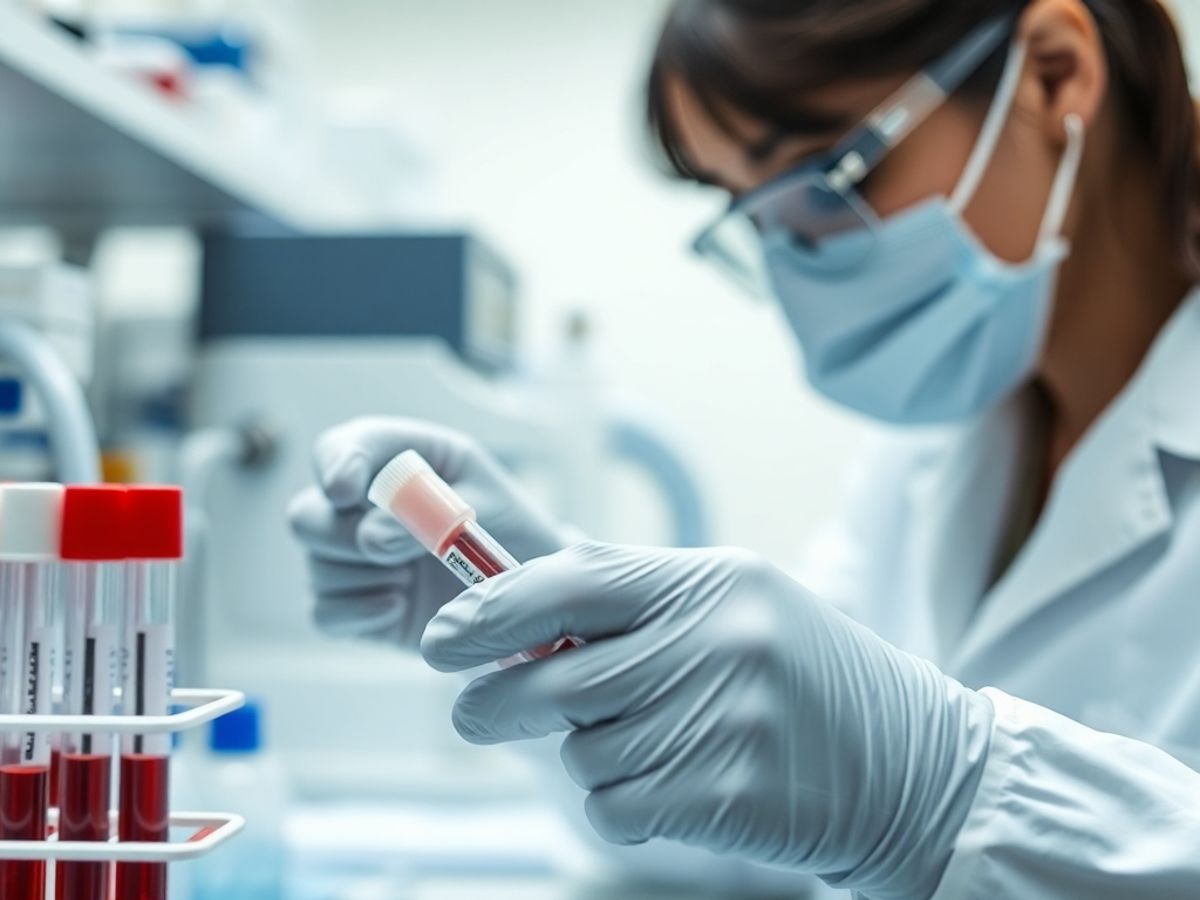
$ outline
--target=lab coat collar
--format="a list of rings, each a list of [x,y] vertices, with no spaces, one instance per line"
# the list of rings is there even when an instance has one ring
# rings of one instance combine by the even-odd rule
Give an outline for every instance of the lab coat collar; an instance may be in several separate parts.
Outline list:
[[[980,608],[980,600],[987,592],[995,573],[1005,532],[1013,516],[1023,467],[1022,452],[1029,434],[1029,396],[1022,392],[976,423],[941,436],[941,452],[925,455],[925,465],[915,466],[905,485],[908,508],[921,511],[908,526],[907,551],[916,583],[910,586],[911,595],[927,600],[904,612],[906,622],[892,628],[907,650],[945,665],[952,659]]]
[[[1136,376],[1066,461],[1037,526],[1011,567],[989,593],[952,657],[951,671],[962,669],[969,661],[1058,598],[1170,530],[1175,521],[1159,451],[1200,461],[1200,290],[1187,299],[1162,332]]]
[[[1155,348],[1151,362],[1153,383],[1150,412],[1156,445],[1162,450],[1183,459],[1200,461],[1200,288],[1188,298],[1167,327]]]

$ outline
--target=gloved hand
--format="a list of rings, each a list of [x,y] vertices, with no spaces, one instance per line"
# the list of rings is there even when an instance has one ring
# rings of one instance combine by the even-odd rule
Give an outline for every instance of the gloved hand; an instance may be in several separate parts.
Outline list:
[[[520,561],[559,551],[568,542],[552,521],[533,508],[514,481],[491,455],[461,433],[427,423],[399,418],[365,418],[331,429],[320,438],[315,449],[316,484],[295,497],[288,511],[293,531],[308,553],[311,579],[317,602],[314,616],[319,627],[333,635],[376,638],[415,649],[426,623],[442,605],[463,590],[461,584],[391,516],[369,505],[366,492],[373,478],[396,454],[415,448],[476,510],[480,522]]]
[[[570,633],[589,643],[544,660],[478,677],[461,695],[452,714],[458,731],[472,743],[515,741],[567,730],[561,758],[572,778],[588,792],[587,815],[600,835],[620,845],[661,837],[808,873],[876,899],[932,896],[966,817],[985,764],[994,714],[989,701],[844,617],[777,570],[744,551],[662,551],[585,543],[477,586],[446,606],[431,621],[420,645],[427,661],[441,671],[463,670]]]

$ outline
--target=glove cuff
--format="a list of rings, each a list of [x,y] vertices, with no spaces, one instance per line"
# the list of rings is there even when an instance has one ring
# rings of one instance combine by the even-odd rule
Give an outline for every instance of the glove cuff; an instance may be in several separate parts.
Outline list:
[[[903,693],[907,701],[907,746],[890,748],[892,759],[876,759],[873,765],[892,768],[891,773],[879,776],[893,786],[885,795],[898,798],[893,819],[887,826],[883,838],[857,870],[828,881],[834,887],[850,888],[871,900],[924,900],[933,897],[953,854],[958,837],[967,820],[986,767],[995,717],[993,705],[985,695],[962,686],[927,662],[909,658],[921,672]]]

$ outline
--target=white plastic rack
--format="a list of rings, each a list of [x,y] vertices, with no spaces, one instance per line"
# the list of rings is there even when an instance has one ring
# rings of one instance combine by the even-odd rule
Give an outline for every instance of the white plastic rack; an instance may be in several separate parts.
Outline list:
[[[50,823],[53,834],[43,841],[0,841],[0,858],[11,860],[51,860],[167,863],[190,860],[204,855],[226,842],[243,829],[245,822],[241,816],[229,813],[199,812],[172,812],[170,826],[189,829],[183,840],[158,843],[109,841],[105,842],[69,842],[57,840],[57,810],[51,810]],[[246,697],[239,691],[212,689],[177,689],[172,692],[173,704],[186,708],[172,715],[156,716],[0,715],[0,732],[101,732],[113,734],[158,734],[182,732],[206,723],[243,705]],[[111,833],[117,834],[117,814],[110,811]]]

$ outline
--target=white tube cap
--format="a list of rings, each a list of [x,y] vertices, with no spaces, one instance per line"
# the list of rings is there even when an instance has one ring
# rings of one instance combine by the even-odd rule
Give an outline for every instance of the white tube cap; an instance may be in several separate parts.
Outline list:
[[[62,514],[64,487],[58,484],[44,483],[0,484],[0,561],[45,562],[59,560]]]
[[[474,511],[435,471],[419,453],[409,450],[394,458],[375,478],[368,491],[368,499],[374,505],[389,512],[400,521],[425,548],[436,554],[441,552],[441,544],[465,521],[474,519]]]

